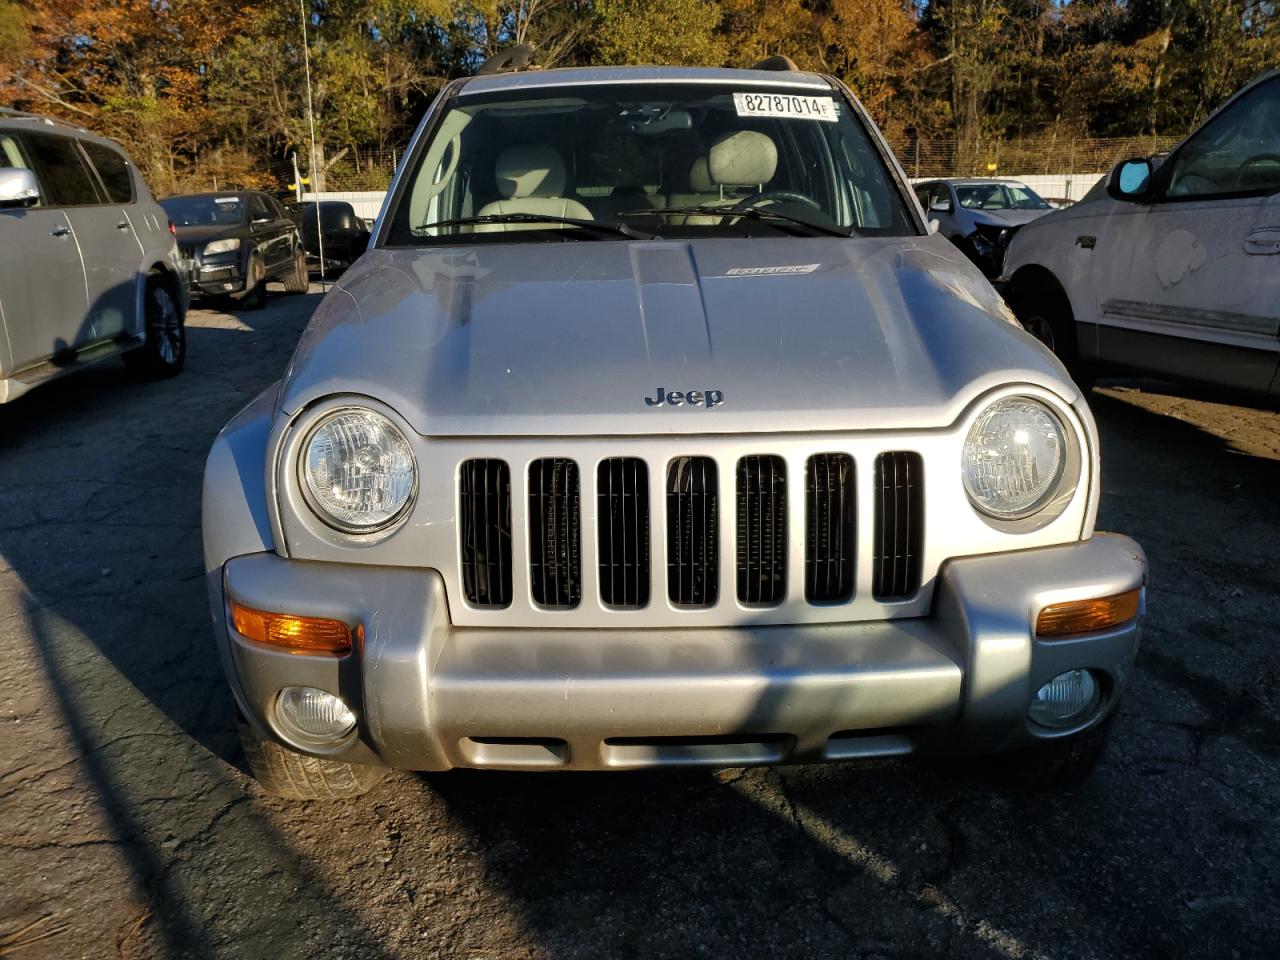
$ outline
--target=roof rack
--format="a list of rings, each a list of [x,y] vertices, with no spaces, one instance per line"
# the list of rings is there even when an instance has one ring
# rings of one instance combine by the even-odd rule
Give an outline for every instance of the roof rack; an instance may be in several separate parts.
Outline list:
[[[476,76],[515,72],[523,70],[537,70],[542,68],[532,62],[535,51],[534,45],[525,43],[515,45],[499,52],[485,61],[476,71]]]
[[[784,55],[774,55],[768,57],[754,65],[752,69],[768,71],[798,71],[799,69],[796,63],[790,58]]]
[[[83,126],[48,116],[6,107],[0,107],[0,117],[35,121],[50,126],[67,128],[86,133],[90,132]]]

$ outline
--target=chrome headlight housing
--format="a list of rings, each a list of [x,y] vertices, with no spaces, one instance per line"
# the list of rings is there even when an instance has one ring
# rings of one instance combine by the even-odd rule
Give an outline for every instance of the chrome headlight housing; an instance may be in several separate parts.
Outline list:
[[[403,433],[387,417],[363,407],[342,407],[324,414],[311,429],[299,451],[298,471],[305,499],[316,516],[334,529],[353,534],[375,533],[390,526],[407,512],[416,491],[417,470],[412,448]]]
[[[1067,430],[1058,416],[1045,404],[1032,398],[1014,396],[991,403],[975,419],[964,442],[962,457],[962,474],[966,493],[977,510],[997,520],[1014,521],[1033,515],[1049,504],[1065,484],[1070,448]]]
[[[203,252],[204,255],[212,255],[234,251],[240,249],[241,241],[237,238],[230,238],[226,239],[213,241],[205,245]]]

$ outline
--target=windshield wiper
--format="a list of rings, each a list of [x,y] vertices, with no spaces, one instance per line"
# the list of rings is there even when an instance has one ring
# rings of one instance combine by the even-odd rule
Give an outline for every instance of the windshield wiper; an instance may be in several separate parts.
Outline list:
[[[811,231],[806,235],[822,235],[846,238],[852,237],[852,232],[843,228],[824,225],[777,211],[771,208],[731,206],[719,206],[711,204],[700,204],[687,206],[667,207],[621,212],[618,217],[634,217],[676,214],[703,214],[739,217],[762,222],[780,229],[785,224]]]
[[[579,227],[598,234],[613,235],[620,235],[630,239],[647,240],[654,239],[653,235],[621,223],[551,215],[512,212],[447,219],[421,225],[418,229],[423,230],[440,227],[516,223],[555,223]]]

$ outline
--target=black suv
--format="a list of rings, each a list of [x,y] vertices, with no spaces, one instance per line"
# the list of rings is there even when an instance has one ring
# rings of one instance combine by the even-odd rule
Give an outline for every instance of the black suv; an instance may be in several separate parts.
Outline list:
[[[266,301],[268,280],[280,280],[288,292],[303,293],[309,288],[306,258],[296,225],[275,198],[256,191],[229,191],[175,196],[160,201],[176,231],[181,258],[188,277],[192,296],[224,297],[257,307]]]

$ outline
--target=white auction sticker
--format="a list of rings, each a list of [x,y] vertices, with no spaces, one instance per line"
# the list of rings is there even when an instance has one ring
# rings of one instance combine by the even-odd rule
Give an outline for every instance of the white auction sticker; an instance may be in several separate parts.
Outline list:
[[[833,98],[773,93],[733,93],[737,116],[758,116],[807,119],[835,122],[839,119]]]

